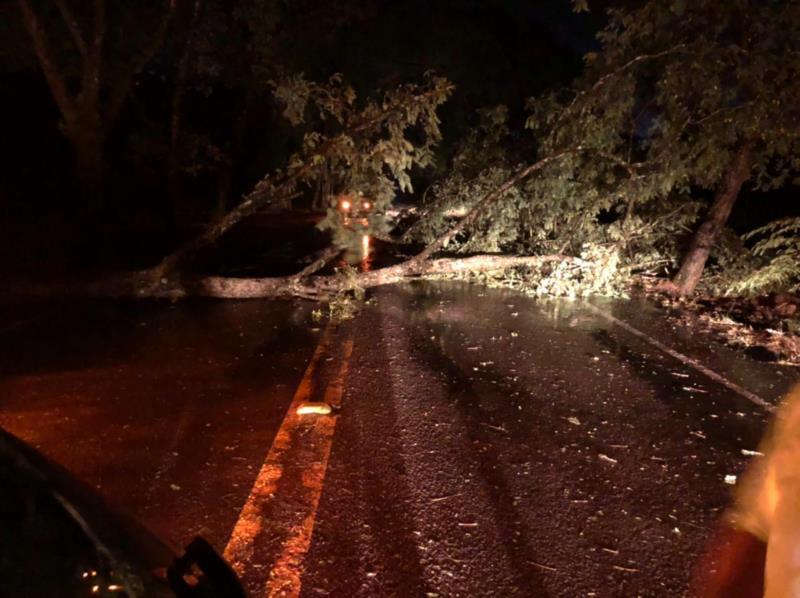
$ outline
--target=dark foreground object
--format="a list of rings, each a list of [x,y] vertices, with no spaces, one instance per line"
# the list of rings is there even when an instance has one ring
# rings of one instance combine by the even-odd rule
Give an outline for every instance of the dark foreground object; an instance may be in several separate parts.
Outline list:
[[[764,572],[767,548],[766,544],[746,531],[738,530],[722,523],[712,536],[705,553],[696,566],[691,595],[700,598],[724,598],[734,596],[741,598],[761,598],[764,593]]]
[[[235,574],[205,540],[197,538],[190,543],[182,556],[176,557],[169,548],[134,520],[111,510],[96,494],[17,438],[0,430],[0,547],[0,595],[7,596],[139,596],[195,598],[243,597],[244,593]]]

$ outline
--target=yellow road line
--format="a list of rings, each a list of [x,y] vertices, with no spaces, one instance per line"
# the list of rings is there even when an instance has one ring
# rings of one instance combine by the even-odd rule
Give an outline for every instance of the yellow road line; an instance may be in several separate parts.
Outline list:
[[[299,596],[302,584],[302,574],[304,559],[310,545],[334,436],[337,418],[329,416],[316,417],[312,435],[304,439],[312,449],[310,454],[305,455],[307,467],[302,476],[302,486],[305,490],[302,505],[295,511],[303,516],[294,522],[288,537],[284,540],[279,558],[276,560],[267,583],[265,595],[271,597],[292,597]],[[349,340],[344,343],[343,361],[336,379],[326,389],[325,402],[333,406],[340,406],[346,376],[353,347],[353,341]]]
[[[237,521],[223,554],[225,558],[239,575],[243,575],[253,553],[255,539],[262,530],[262,507],[274,495],[283,472],[281,457],[290,445],[291,436],[288,424],[294,424],[294,416],[297,406],[306,400],[310,396],[313,389],[313,375],[320,357],[326,352],[332,328],[328,325],[294,395],[293,400],[281,425]]]
[[[320,359],[328,350],[331,332],[330,325],[326,330],[295,393],[294,397],[235,526],[223,554],[240,576],[244,575],[253,558],[256,539],[264,528],[263,518],[269,504],[280,497],[279,482],[288,464],[286,454],[299,427],[304,426],[302,444],[299,448],[299,456],[293,454],[293,458],[300,458],[304,469],[300,481],[302,496],[299,503],[293,500],[293,520],[279,522],[288,532],[265,586],[265,596],[299,596],[303,562],[310,543],[331,449],[337,418],[333,416],[302,416],[297,414],[297,408],[309,399],[313,390],[313,377]],[[327,386],[324,401],[335,408],[340,405],[353,344],[352,339],[343,343],[342,364],[335,380]]]

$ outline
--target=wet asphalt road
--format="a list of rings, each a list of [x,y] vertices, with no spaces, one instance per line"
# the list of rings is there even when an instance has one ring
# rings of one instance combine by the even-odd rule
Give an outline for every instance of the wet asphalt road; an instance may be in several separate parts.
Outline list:
[[[765,410],[577,302],[532,300],[507,292],[440,282],[381,289],[357,318],[327,331],[328,342],[310,379],[311,400],[323,400],[326,385],[348,366],[341,398],[336,423],[318,502],[312,501],[312,532],[299,565],[302,595],[425,596],[675,596],[683,593],[701,544],[731,495],[724,476],[741,474],[769,419]],[[55,313],[16,324],[6,311],[0,338],[0,425],[41,449],[176,546],[200,532],[223,552],[308,365],[326,331],[312,320],[309,304],[256,301],[167,304],[118,303],[49,307]],[[639,302],[595,302],[601,309],[773,403],[800,374],[796,369],[754,362],[707,340],[666,325],[655,310]],[[261,510],[264,519],[243,578],[252,595],[263,595],[273,564],[285,559],[294,517],[308,523],[301,479],[306,465],[297,450],[287,450],[276,494]],[[312,429],[301,424],[291,431],[290,446],[315,443]],[[345,359],[347,341],[353,341],[352,355]]]

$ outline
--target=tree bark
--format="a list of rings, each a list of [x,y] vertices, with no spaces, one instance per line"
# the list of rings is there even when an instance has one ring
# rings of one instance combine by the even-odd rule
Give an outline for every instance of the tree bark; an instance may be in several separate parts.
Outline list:
[[[728,219],[743,184],[749,177],[752,165],[752,141],[746,140],[740,144],[717,192],[708,213],[692,238],[679,271],[674,281],[680,295],[685,296],[693,293],[699,282],[709,255]]]

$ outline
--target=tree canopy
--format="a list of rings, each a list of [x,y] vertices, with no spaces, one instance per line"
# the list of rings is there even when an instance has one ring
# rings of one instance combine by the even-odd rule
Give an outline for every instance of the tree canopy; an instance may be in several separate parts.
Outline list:
[[[344,0],[325,7],[312,2],[188,0],[107,6],[103,0],[80,6],[64,0],[48,6],[32,0],[16,0],[19,18],[82,170],[96,174],[103,169],[103,153],[125,101],[150,63],[150,79],[168,81],[169,101],[157,100],[162,83],[142,93],[136,118],[129,121],[127,143],[141,155],[166,156],[170,199],[200,213],[195,197],[199,182],[215,178],[218,200],[202,232],[193,234],[152,271],[154,281],[174,274],[246,219],[270,207],[288,209],[301,204],[326,212],[318,226],[329,234],[333,250],[355,245],[363,233],[393,241],[422,243],[423,248],[406,264],[409,272],[421,273],[433,257],[492,253],[538,258],[532,262],[508,261],[514,271],[503,275],[536,293],[575,294],[616,291],[636,272],[658,271],[675,276],[675,292],[692,293],[709,262],[714,276],[705,278],[720,291],[746,293],[798,288],[797,220],[787,216],[772,224],[761,223],[739,238],[726,227],[743,189],[769,201],[771,191],[797,183],[800,162],[800,0],[773,0],[612,2],[595,44],[571,84],[515,74],[500,51],[493,59],[504,78],[504,105],[465,105],[447,113],[454,90],[445,56],[462,42],[449,36],[428,59],[445,69],[435,76],[424,62],[386,58],[385,73],[374,60],[357,69],[352,56],[380,44],[380,37],[356,44],[369,30],[411,32],[408,24],[375,23],[384,10],[395,13],[374,0]],[[341,197],[368,197],[371,207],[359,228],[348,226],[334,203]],[[416,206],[416,222],[395,232],[386,216],[399,195]],[[573,1],[576,20],[598,9],[595,2]],[[468,89],[478,89],[463,67],[452,72]],[[531,96],[523,107],[512,91],[529,84]],[[512,27],[508,12],[484,28]],[[442,126],[442,114],[471,126]],[[128,36],[132,19],[150,24]],[[337,63],[352,68],[353,73],[330,71]],[[455,24],[463,16],[447,3]],[[475,33],[476,21],[471,19],[463,31]],[[341,61],[326,54],[340,47]],[[519,69],[522,59],[506,60]],[[432,42],[417,40],[429,52]]]
[[[744,0],[720,6],[718,2],[648,2],[632,10],[610,9],[608,25],[597,35],[602,48],[585,56],[586,69],[570,88],[554,90],[529,101],[530,116],[526,124],[535,134],[537,161],[548,161],[539,171],[482,212],[468,237],[461,236],[463,251],[485,250],[570,251],[577,253],[588,244],[621,250],[633,268],[660,262],[677,265],[686,233],[701,214],[703,191],[718,194],[704,219],[682,262],[699,267],[680,290],[692,292],[710,250],[716,243],[742,185],[748,180],[755,190],[768,191],[791,181],[800,166],[800,112],[795,98],[800,97],[800,5],[796,2],[749,2]],[[457,170],[437,188],[441,210],[427,210],[440,216],[415,227],[428,241],[448,225],[444,213],[460,207],[480,208],[480,191],[497,186],[515,170],[497,160],[467,182]],[[774,263],[783,265],[780,280],[787,279],[785,256]],[[760,233],[787,229],[783,227],[761,229]],[[767,243],[776,252],[782,243]],[[759,256],[770,253],[759,245]]]

